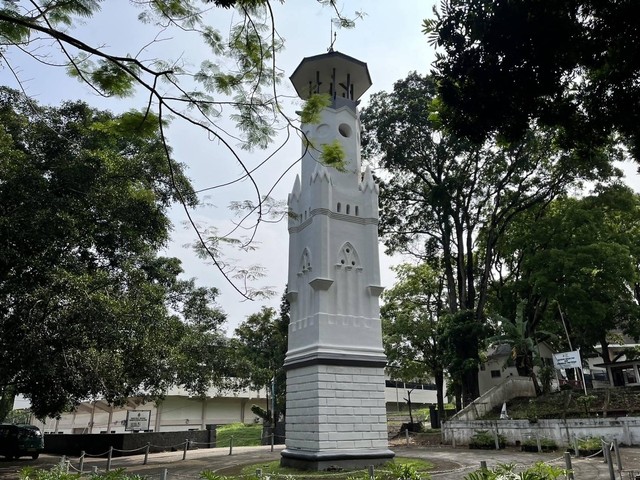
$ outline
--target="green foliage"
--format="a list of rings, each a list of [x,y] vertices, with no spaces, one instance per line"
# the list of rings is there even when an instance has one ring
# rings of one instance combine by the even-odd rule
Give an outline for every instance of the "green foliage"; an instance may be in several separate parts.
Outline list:
[[[346,155],[343,146],[339,140],[335,140],[332,142],[327,144],[323,144],[320,156],[320,162],[341,172],[346,172],[345,161]]]
[[[470,448],[481,449],[496,449],[495,435],[492,431],[491,433],[487,430],[476,430],[474,434],[470,439],[469,446]],[[500,448],[504,448],[506,444],[506,438],[503,434],[498,434],[498,441]]]
[[[50,469],[41,469],[34,467],[25,467],[19,471],[19,480],[79,480],[82,476],[78,473],[68,472],[64,467],[59,464]]]
[[[286,401],[286,374],[283,367],[288,345],[289,305],[285,293],[282,297],[279,315],[274,309],[265,307],[258,313],[249,316],[235,331],[235,337],[232,341],[233,360],[235,376],[242,386],[250,386],[256,389],[269,388],[268,399],[271,400],[271,392],[272,382],[275,378],[276,412],[272,412],[272,406],[270,401],[265,412],[260,407],[254,406],[260,412],[256,414],[271,424],[285,413]]]
[[[539,440],[535,438],[528,438],[522,442],[522,446],[527,447],[531,449],[535,448],[537,452],[538,440],[543,451],[555,451],[558,447],[556,443],[553,439],[545,438],[540,438]]]
[[[451,132],[436,92],[436,79],[414,73],[396,83],[392,92],[381,92],[372,96],[370,103],[361,113],[364,132],[362,139],[363,156],[376,159],[387,174],[380,190],[381,215],[380,231],[388,251],[411,254],[442,272],[443,300],[441,309],[451,315],[469,315],[479,328],[486,324],[490,287],[501,271],[497,250],[504,233],[513,222],[547,203],[582,179],[598,180],[608,178],[615,170],[611,163],[619,157],[609,150],[585,159],[574,152],[567,152],[559,148],[560,135],[552,129],[533,129],[517,141],[504,141],[491,137],[476,144]],[[467,403],[478,396],[478,383],[472,372],[478,356],[478,347],[486,331],[473,327],[474,336],[458,361],[461,365],[470,354],[465,380],[456,379]],[[514,309],[503,316],[514,319]]]
[[[19,475],[20,480],[78,480],[83,476],[78,473],[68,472],[66,468],[58,464],[50,469],[41,469],[33,467],[27,467],[20,470]],[[122,467],[111,471],[105,471],[94,474],[90,477],[98,480],[145,480],[147,477],[138,474],[128,473]]]
[[[607,356],[610,329],[616,329],[634,337],[640,333],[640,313],[634,288],[638,281],[637,259],[640,255],[636,234],[640,229],[640,197],[627,187],[613,182],[612,186],[599,186],[593,194],[580,198],[560,197],[543,210],[535,210],[517,220],[506,230],[498,248],[504,270],[510,273],[495,291],[496,308],[512,312],[523,298],[527,302],[524,313],[529,329],[538,330],[544,328],[555,332],[560,339],[565,338],[558,307],[559,303],[574,344],[588,350],[597,344],[601,344]]]
[[[640,86],[634,81],[640,69],[636,48],[629,50],[624,45],[639,45],[640,35],[634,27],[635,3],[626,1],[613,3],[585,0],[566,2],[543,1],[539,2],[497,2],[490,0],[452,0],[444,3],[433,19],[424,22],[425,31],[440,51],[435,63],[440,93],[446,106],[446,124],[457,133],[479,142],[497,133],[510,142],[521,139],[534,124],[551,128],[560,132],[559,145],[568,150],[579,151],[582,161],[588,161],[607,147],[612,138],[618,135],[628,144],[635,159],[640,158],[640,146],[633,105],[637,105],[640,97]]]
[[[262,425],[257,424],[253,425],[249,425],[240,423],[236,423],[217,427],[216,433],[216,442],[218,447],[224,447],[229,446],[232,438],[233,438],[233,446],[257,446],[261,445],[262,431]]]
[[[415,466],[409,463],[392,463],[390,466],[391,473],[393,477],[397,480],[421,480],[422,477]],[[430,478],[430,475],[426,475],[425,479]]]
[[[229,477],[220,475],[210,470],[204,470],[199,473],[199,478],[203,480],[225,480]]]
[[[587,437],[578,439],[578,446],[579,450],[600,450],[602,447],[602,440],[597,437]]]
[[[433,464],[425,460],[415,458],[399,457],[395,457],[392,461],[378,467],[374,471],[374,478],[378,480],[419,479],[430,480],[431,476],[428,472],[433,468]],[[267,463],[262,463],[249,465],[243,468],[241,472],[243,478],[256,478],[255,473],[258,468],[262,470],[263,478],[268,475],[271,479],[293,480],[300,477],[300,470],[287,467],[281,467],[279,461],[272,461]],[[369,480],[368,469],[355,469],[340,472],[330,471],[322,471],[314,472],[312,476],[315,478],[325,478],[329,479],[333,478],[351,480]]]
[[[179,278],[182,272],[179,259],[160,257],[171,227],[167,212],[180,191],[184,200],[195,205],[196,197],[180,165],[167,158],[155,117],[132,112],[119,116],[93,109],[82,103],[66,103],[57,108],[41,107],[12,90],[0,89],[0,236],[5,240],[0,247],[0,375],[3,401],[18,392],[31,400],[32,410],[39,418],[59,414],[83,400],[100,396],[113,403],[121,403],[128,397],[159,398],[169,386],[179,383],[196,394],[204,393],[212,383],[221,384],[228,373],[218,347],[226,343],[219,328],[226,319],[215,303],[217,289],[196,286],[193,280]],[[3,388],[13,385],[11,393]]]
[[[306,101],[300,114],[300,119],[302,124],[318,124],[321,119],[320,115],[323,109],[327,107],[331,104],[331,97],[327,94],[312,94]]]
[[[499,327],[499,334],[488,339],[489,342],[506,344],[512,347],[511,357],[506,362],[513,361],[518,371],[519,375],[530,377],[538,394],[542,392],[542,389],[535,374],[534,367],[540,364],[539,351],[538,344],[535,336],[537,332],[533,332],[529,325],[529,321],[524,319],[524,312],[526,305],[526,301],[522,301],[517,307],[515,321],[510,321],[504,317],[497,316],[500,322]],[[548,339],[554,337],[550,333],[538,330],[537,334],[538,338]]]
[[[105,96],[132,96],[137,90],[144,90],[153,100],[148,105],[160,104],[174,115],[203,128],[208,134],[221,138],[213,122],[225,106],[235,106],[236,114],[230,114],[243,136],[242,146],[246,149],[268,144],[274,132],[272,126],[277,117],[272,89],[279,81],[280,75],[274,68],[274,56],[282,47],[281,39],[273,37],[266,0],[214,1],[215,7],[237,7],[236,18],[226,37],[206,23],[203,11],[195,0],[173,1],[136,2],[140,22],[163,31],[178,31],[182,42],[186,36],[193,36],[209,49],[209,57],[195,73],[181,67],[190,62],[183,59],[160,58],[140,59],[135,44],[132,52],[110,53],[100,45],[92,45],[75,38],[72,33],[76,24],[90,22],[99,9],[106,8],[103,1],[87,0],[72,0],[63,2],[48,2],[46,9],[39,6],[18,6],[15,2],[3,1],[0,10],[0,36],[6,48],[19,48],[38,56],[48,56],[43,51],[51,48],[50,44],[60,45],[67,72]],[[184,112],[184,108],[191,106],[201,114],[195,121]],[[221,72],[217,64],[231,64],[235,67]],[[217,98],[202,94],[204,92],[222,94]],[[193,78],[197,82],[195,90],[190,83]]]
[[[584,407],[585,414],[588,418],[589,415],[589,411],[590,407],[597,399],[597,397],[593,395],[584,395],[577,398],[576,397],[576,402]]]
[[[566,470],[542,462],[538,462],[520,472],[516,471],[517,464],[513,463],[496,465],[493,469],[479,469],[465,476],[464,480],[554,480],[566,476]]]
[[[437,272],[427,264],[414,265],[403,264],[394,268],[397,278],[396,284],[383,293],[383,305],[381,309],[381,315],[383,330],[383,342],[388,360],[387,370],[392,378],[409,382],[432,377],[436,381],[438,409],[443,412],[443,399],[445,363],[440,342],[441,327],[439,323],[441,304],[441,290],[439,286]]]
[[[555,370],[553,366],[545,365],[540,368],[538,376],[540,381],[543,394],[550,394],[552,386],[552,382],[555,377]]]

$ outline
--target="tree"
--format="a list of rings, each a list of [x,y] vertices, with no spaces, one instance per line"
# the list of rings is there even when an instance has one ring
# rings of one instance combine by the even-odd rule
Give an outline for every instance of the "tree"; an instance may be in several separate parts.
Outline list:
[[[439,317],[443,310],[442,287],[438,274],[426,264],[415,265],[403,264],[395,268],[397,280],[393,287],[384,292],[381,314],[385,352],[389,362],[387,368],[391,378],[411,382],[421,379],[433,378],[436,385],[437,406],[440,420],[444,418],[444,374],[446,366],[443,357],[443,349],[439,341],[440,329]]]
[[[175,123],[185,123],[226,148],[230,159],[243,172],[233,183],[246,179],[252,185],[255,194],[250,207],[241,220],[241,226],[254,233],[248,234],[249,244],[259,224],[268,218],[268,208],[263,205],[266,196],[235,145],[247,150],[266,147],[274,137],[278,128],[297,129],[284,112],[276,87],[282,76],[275,58],[283,43],[277,32],[269,0],[234,0],[130,1],[131,8],[125,10],[102,0],[0,0],[0,40],[3,66],[21,83],[21,61],[35,61],[50,68],[61,67],[102,97],[128,97],[140,92],[147,99],[145,110],[158,124],[160,137],[165,145],[166,162],[171,162],[165,140],[166,119],[172,118]],[[141,24],[155,29],[155,38],[135,51],[114,52],[107,46],[88,43],[75,34],[75,27],[94,18],[101,8],[109,6],[123,12],[137,14]],[[251,297],[257,290],[247,290],[235,280],[216,248],[227,237],[208,236],[201,232],[190,214],[189,192],[175,191],[177,200],[181,202],[201,248],[241,296]],[[175,42],[181,44],[194,37],[199,44],[207,47],[209,55],[194,67],[191,59],[183,57],[182,46],[176,59],[167,57],[162,43],[170,39],[175,34]],[[230,8],[237,10],[227,37],[207,23],[213,14]],[[353,26],[353,20],[342,15],[334,0],[317,0],[336,12],[339,25],[346,27]],[[236,123],[235,132],[222,123],[225,117]],[[220,188],[225,185],[215,185],[209,189]]]
[[[610,2],[595,0],[541,1],[513,0],[445,0],[433,19],[424,20],[424,28],[434,46],[442,49],[434,65],[447,126],[457,133],[479,142],[496,132],[509,141],[520,141],[534,125],[558,129],[559,143],[565,150],[578,150],[585,159],[608,144],[612,136],[620,135],[636,160],[640,160],[640,138],[637,127],[640,113],[640,86],[636,80],[640,71],[640,29],[637,22],[638,4],[632,0]]]
[[[444,272],[445,306],[453,332],[463,327],[473,335],[451,336],[452,345],[463,357],[459,364],[465,405],[478,396],[479,335],[485,325],[488,288],[496,256],[496,247],[507,226],[523,212],[548,202],[578,180],[605,178],[613,173],[612,161],[616,158],[604,150],[587,162],[570,152],[557,151],[557,134],[546,129],[530,130],[523,142],[506,144],[491,140],[479,145],[443,131],[439,112],[441,101],[436,95],[434,78],[413,74],[395,83],[393,92],[375,94],[361,115],[364,128],[363,142],[366,154],[385,170],[381,187],[381,215],[380,230],[388,250],[408,253]]]
[[[181,191],[183,201],[195,204],[195,196],[180,164],[166,160],[166,146],[161,140],[158,119],[148,112],[129,112],[121,115],[95,110],[82,103],[67,103],[58,108],[41,107],[17,92],[3,88],[0,92],[0,299],[0,389],[4,402],[10,395],[23,394],[30,400],[33,413],[38,417],[55,416],[80,401],[100,397],[116,404],[131,396],[160,397],[171,384],[182,383],[193,392],[204,393],[209,386],[225,377],[223,360],[214,355],[216,346],[223,341],[219,327],[226,318],[215,303],[216,289],[196,287],[193,280],[179,279],[182,270],[178,259],[159,256],[159,252],[166,244],[171,226],[166,211]]]
[[[527,376],[531,378],[536,394],[542,393],[542,389],[538,381],[534,368],[536,366],[540,366],[540,359],[538,343],[543,338],[547,339],[551,337],[548,332],[538,331],[537,334],[530,329],[528,322],[524,317],[524,309],[526,302],[522,301],[518,306],[515,317],[513,320],[498,316],[497,319],[499,321],[498,334],[490,338],[489,342],[508,345],[512,348],[511,353],[511,357],[520,376]]]
[[[275,392],[273,403],[274,409],[268,404],[265,414],[269,423],[275,430],[280,418],[286,416],[286,373],[284,369],[284,363],[288,347],[289,303],[283,294],[279,314],[272,308],[263,307],[260,312],[249,316],[235,331],[235,336],[231,341],[231,345],[234,351],[235,364],[235,374],[242,384],[257,389],[266,388],[270,393],[267,398]]]
[[[640,311],[638,291],[640,245],[638,239],[640,224],[640,197],[622,184],[615,183],[607,186],[599,186],[593,194],[582,198],[562,197],[551,203],[548,208],[514,222],[506,233],[499,248],[500,261],[493,287],[495,298],[494,307],[504,315],[511,315],[517,302],[525,302],[524,317],[531,331],[540,329],[555,330],[559,338],[565,338],[562,322],[566,322],[573,346],[588,352],[597,344],[601,344],[603,360],[608,361],[608,332],[618,330],[636,338],[640,335]]]

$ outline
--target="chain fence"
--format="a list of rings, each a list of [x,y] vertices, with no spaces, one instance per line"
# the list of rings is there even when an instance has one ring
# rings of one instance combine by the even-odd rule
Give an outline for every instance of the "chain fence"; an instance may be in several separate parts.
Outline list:
[[[126,450],[112,447],[105,451],[97,454],[91,454],[84,452],[77,458],[62,456],[58,466],[67,472],[83,475],[92,475],[112,471],[114,454],[126,454],[128,459],[137,455],[141,457],[137,463],[129,461],[127,465],[148,465],[150,450],[154,449],[176,451],[182,450],[182,460],[187,460],[189,451],[199,447],[210,448],[212,443],[206,442],[196,442],[185,438],[185,441],[174,445],[156,445],[149,443],[139,448]],[[583,459],[590,459],[603,455],[603,461],[607,466],[610,480],[640,480],[640,470],[623,470],[618,440],[608,441],[601,437],[601,449],[587,456],[579,457]],[[169,478],[179,480],[207,480],[207,475],[172,472],[168,468],[163,468],[158,472],[150,472],[143,475],[150,480],[169,480]],[[567,480],[574,480],[572,461],[572,452],[568,451],[555,458],[544,460],[544,464],[559,466],[567,471]],[[429,474],[435,479],[444,476],[450,478],[451,474],[460,473],[462,479],[463,473],[487,468],[486,461],[481,461],[479,466],[469,465],[447,470],[441,470]],[[375,479],[375,473],[389,473],[387,469],[381,468],[376,471],[372,465],[367,468],[351,472],[354,477],[364,478],[368,475],[371,479]],[[286,475],[291,478],[312,478],[321,477],[330,479],[334,476],[344,476],[345,472],[315,474],[306,472],[302,475]],[[405,431],[401,432],[403,443],[407,446],[412,446],[412,442],[420,433]],[[270,451],[274,451],[276,440],[284,440],[283,436],[269,434]],[[530,463],[516,463],[516,467],[520,469],[527,469],[539,463],[539,459]],[[573,437],[572,447],[574,458],[579,458],[578,439]],[[228,448],[228,455],[234,455],[234,438],[232,435],[227,446],[217,448]],[[264,473],[262,469],[257,469],[254,476],[259,479],[268,479],[272,474]],[[104,459],[104,463],[96,464],[95,459]],[[92,460],[88,467],[84,460]]]

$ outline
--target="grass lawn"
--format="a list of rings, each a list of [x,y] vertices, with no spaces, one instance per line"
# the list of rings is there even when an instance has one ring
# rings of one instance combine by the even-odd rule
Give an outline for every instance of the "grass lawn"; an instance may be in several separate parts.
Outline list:
[[[339,480],[348,478],[363,478],[368,469],[350,470],[346,470],[342,472],[330,471],[306,472],[295,469],[280,467],[280,460],[266,462],[244,466],[239,475],[248,477],[255,476],[257,469],[261,469],[264,474],[283,476],[290,475],[294,477],[305,478],[327,477],[333,480]],[[433,467],[433,463],[420,459],[401,457],[397,457],[383,466],[376,467],[376,478],[398,478],[391,473],[400,466],[411,465],[424,479]]]
[[[218,447],[225,447],[229,446],[231,437],[233,437],[233,446],[257,446],[261,445],[262,424],[255,424],[247,425],[240,423],[236,423],[234,424],[224,425],[218,426],[216,434],[217,434],[216,445]]]

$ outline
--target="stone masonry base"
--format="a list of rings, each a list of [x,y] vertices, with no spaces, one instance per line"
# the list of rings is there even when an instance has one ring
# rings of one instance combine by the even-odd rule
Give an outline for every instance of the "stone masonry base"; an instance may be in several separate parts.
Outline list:
[[[388,448],[387,425],[384,390],[386,386],[383,367],[325,365],[319,364],[290,369],[287,373],[286,449],[282,453],[281,465],[317,470],[322,470],[334,465],[339,467],[379,465],[395,455]]]
[[[375,451],[377,450],[341,450],[314,452],[284,449],[281,453],[281,466],[294,468],[305,470],[319,471],[336,468],[362,468],[370,465],[377,466],[381,465],[391,460],[395,455],[390,449]]]

